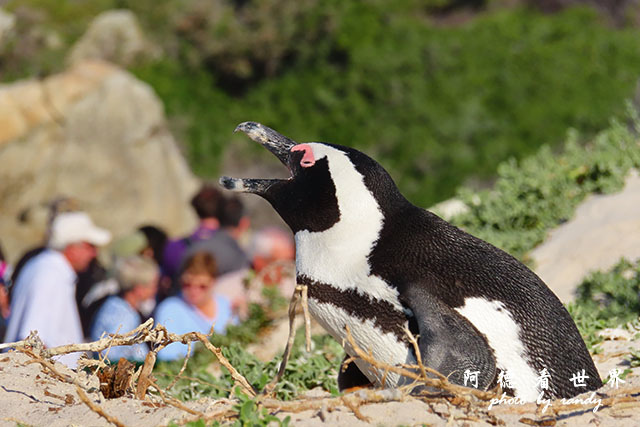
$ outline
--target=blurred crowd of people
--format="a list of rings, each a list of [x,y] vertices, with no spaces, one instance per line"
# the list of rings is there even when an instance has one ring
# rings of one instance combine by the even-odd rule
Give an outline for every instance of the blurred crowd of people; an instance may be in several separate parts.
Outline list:
[[[74,210],[52,209],[46,244],[28,251],[11,267],[0,247],[0,338],[4,337],[4,342],[15,342],[26,338],[35,330],[46,347],[97,340],[112,334],[129,332],[151,317],[170,332],[181,334],[193,331],[209,333],[213,326],[215,333],[224,334],[228,325],[237,324],[248,316],[249,303],[261,299],[260,291],[248,287],[248,278],[260,274],[264,284],[276,286],[285,297],[290,297],[295,287],[294,277],[282,277],[282,266],[294,262],[294,245],[289,233],[272,227],[252,232],[243,204],[237,196],[225,197],[215,186],[204,184],[190,202],[199,219],[197,228],[189,235],[171,239],[161,228],[145,224],[127,235],[114,239],[111,232],[96,225],[86,212]],[[146,344],[108,348],[100,355],[116,363],[121,357],[133,361],[143,361],[148,351]],[[158,360],[173,360],[187,356],[188,345],[175,342],[158,352]],[[58,359],[74,368],[81,353],[70,353]]]

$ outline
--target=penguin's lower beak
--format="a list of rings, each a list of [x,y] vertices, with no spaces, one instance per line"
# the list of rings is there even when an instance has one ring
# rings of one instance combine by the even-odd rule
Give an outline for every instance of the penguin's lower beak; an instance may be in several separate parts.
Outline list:
[[[278,158],[291,171],[289,164],[290,149],[298,143],[268,127],[256,122],[243,122],[237,126],[234,132],[241,131],[248,135],[251,139],[259,143],[266,148]],[[219,183],[225,188],[232,191],[262,194],[274,184],[283,181],[279,179],[259,179],[235,178],[224,176],[220,178]]]

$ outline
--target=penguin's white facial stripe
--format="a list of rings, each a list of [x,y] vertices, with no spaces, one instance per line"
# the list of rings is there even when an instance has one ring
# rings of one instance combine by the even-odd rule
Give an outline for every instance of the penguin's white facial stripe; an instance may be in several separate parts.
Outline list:
[[[376,200],[364,183],[364,178],[356,169],[346,153],[333,147],[319,143],[309,143],[316,161],[325,157],[328,161],[329,171],[335,188],[340,216],[340,220],[330,228],[321,232],[300,231],[295,234],[296,246],[296,265],[298,274],[303,274],[317,281],[330,284],[340,289],[354,289],[361,293],[390,302],[398,309],[403,309],[398,300],[398,291],[379,278],[370,276],[370,267],[368,257],[378,238],[383,225],[383,214]]]
[[[489,346],[493,349],[498,368],[508,372],[516,395],[527,401],[535,401],[539,395],[538,384],[538,375],[536,371],[528,362],[525,349],[520,337],[520,328],[502,302],[498,301],[489,301],[483,298],[474,297],[465,299],[465,306],[454,309],[466,318],[487,338]]]
[[[320,303],[313,298],[309,298],[309,309],[314,318],[339,342],[344,344],[345,351],[352,356],[356,354],[346,339],[345,325],[349,325],[351,334],[356,344],[366,352],[371,351],[373,356],[377,360],[391,365],[408,364],[417,364],[415,359],[404,342],[399,342],[393,333],[384,333],[369,319],[363,320],[352,316],[344,310],[330,303]],[[362,372],[379,387],[385,374],[359,359],[356,363]],[[397,387],[412,381],[397,374],[388,373],[385,382],[386,387]]]

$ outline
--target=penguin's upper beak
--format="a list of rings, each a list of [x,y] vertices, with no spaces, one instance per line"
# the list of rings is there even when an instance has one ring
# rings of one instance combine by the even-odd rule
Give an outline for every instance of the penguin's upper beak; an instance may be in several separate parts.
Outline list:
[[[290,161],[291,148],[298,144],[296,142],[268,127],[256,122],[248,122],[240,123],[233,132],[241,131],[248,135],[251,139],[261,144],[277,157],[291,172]],[[222,176],[219,181],[222,186],[227,189],[232,191],[262,194],[275,183],[283,181],[279,179],[261,179],[235,178]]]

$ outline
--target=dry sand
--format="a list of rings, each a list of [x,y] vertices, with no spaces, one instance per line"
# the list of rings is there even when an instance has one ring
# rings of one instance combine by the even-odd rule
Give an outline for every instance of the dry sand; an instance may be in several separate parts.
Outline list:
[[[0,356],[0,426],[28,425],[53,427],[64,426],[106,426],[110,424],[81,401],[75,385],[59,380],[38,363],[30,363],[31,358],[21,353],[7,353]],[[369,418],[368,423],[357,418],[351,409],[344,407],[309,410],[297,413],[275,412],[280,419],[290,415],[292,425],[299,426],[329,425],[334,426],[397,425],[489,425],[486,420],[470,420],[462,408],[443,403],[429,404],[406,396],[403,400],[384,403],[367,404],[360,407],[361,414]],[[107,400],[99,393],[97,377],[84,376],[79,381],[87,390],[87,396],[107,414],[114,417],[125,426],[152,426],[167,425],[173,420],[194,419],[193,415],[164,403],[157,404],[128,397]],[[640,367],[634,368],[617,390],[605,385],[594,399],[603,398],[611,392],[636,391],[634,407],[624,403],[599,408],[594,414],[594,404],[585,404],[574,410],[560,413],[556,418],[556,425],[569,426],[599,425],[604,426],[640,426],[639,399],[640,395]],[[630,349],[640,350],[640,339],[632,340],[607,340],[602,346],[604,351],[594,358],[602,378],[606,377],[612,368],[623,370],[629,366],[627,359]],[[550,414],[535,413],[536,404],[521,405],[503,404],[494,407],[490,413],[508,425],[523,425],[518,421],[524,418],[538,420]],[[190,408],[208,415],[217,411],[228,401],[205,398],[185,404]],[[310,393],[315,399],[329,399],[326,393],[315,390]],[[56,369],[65,374],[72,373],[62,365],[55,363]],[[580,396],[586,400],[590,393]]]

